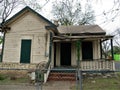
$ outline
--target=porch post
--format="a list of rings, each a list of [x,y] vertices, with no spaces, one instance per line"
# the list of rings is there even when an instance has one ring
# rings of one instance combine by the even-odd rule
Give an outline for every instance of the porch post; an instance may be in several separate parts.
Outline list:
[[[102,55],[102,42],[100,38],[100,58],[102,59],[103,58]]]
[[[110,39],[111,45],[111,50],[112,60],[114,60],[114,56],[113,47],[113,39]]]
[[[76,90],[83,90],[82,87],[82,72],[81,65],[80,56],[80,52],[81,40],[77,40],[79,41],[76,41],[77,55],[77,78],[76,82],[77,80],[77,85]]]

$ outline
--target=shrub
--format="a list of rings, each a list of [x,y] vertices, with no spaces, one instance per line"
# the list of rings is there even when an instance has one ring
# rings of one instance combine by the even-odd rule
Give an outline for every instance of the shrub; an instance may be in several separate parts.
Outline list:
[[[2,75],[0,75],[0,80],[4,80],[6,77]]]

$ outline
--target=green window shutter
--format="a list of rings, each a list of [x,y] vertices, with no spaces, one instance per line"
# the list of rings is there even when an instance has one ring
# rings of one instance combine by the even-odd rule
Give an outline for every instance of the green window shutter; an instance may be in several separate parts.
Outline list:
[[[31,51],[31,40],[22,40],[21,43],[21,50],[20,63],[30,63]]]

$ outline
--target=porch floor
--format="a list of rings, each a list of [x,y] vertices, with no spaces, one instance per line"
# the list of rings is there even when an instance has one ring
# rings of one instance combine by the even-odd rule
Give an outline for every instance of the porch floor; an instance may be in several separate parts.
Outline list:
[[[65,73],[64,72],[70,73],[73,72],[71,73],[76,73],[78,69],[76,65],[76,67],[74,66],[57,66],[59,67],[55,67],[51,69],[51,72],[61,72]],[[87,69],[86,70],[84,69],[80,70],[84,73],[94,73],[92,72],[97,73],[103,73],[114,72],[114,70],[106,69],[99,69],[101,70],[95,69],[97,70]]]

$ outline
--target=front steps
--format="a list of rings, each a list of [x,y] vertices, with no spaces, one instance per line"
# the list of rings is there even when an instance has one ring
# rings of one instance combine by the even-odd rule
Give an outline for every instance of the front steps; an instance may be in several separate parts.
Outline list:
[[[51,71],[48,78],[48,81],[75,81],[76,79],[76,73],[74,72],[68,72],[62,71],[64,72],[60,71],[53,71],[55,72]]]

